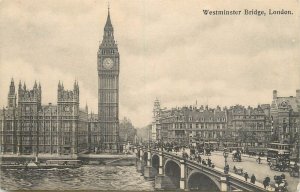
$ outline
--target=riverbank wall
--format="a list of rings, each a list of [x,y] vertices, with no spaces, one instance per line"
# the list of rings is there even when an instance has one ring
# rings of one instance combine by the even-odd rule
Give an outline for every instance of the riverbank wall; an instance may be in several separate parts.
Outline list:
[[[103,165],[128,166],[132,166],[136,164],[136,159],[135,155],[128,155],[122,154],[118,155],[104,154],[82,154],[84,155],[79,155],[78,159],[83,161],[84,164],[95,165]]]
[[[135,155],[131,154],[89,154],[69,155],[47,154],[39,154],[37,158],[37,159],[40,163],[44,163],[48,160],[62,160],[60,159],[69,160],[80,160],[84,163],[82,164],[91,165],[101,165],[122,166],[132,166],[136,164],[136,159]],[[36,156],[34,155],[26,155],[8,154],[2,155],[4,154],[0,155],[0,164],[13,164],[17,163],[20,164],[27,163],[31,161],[36,161]]]

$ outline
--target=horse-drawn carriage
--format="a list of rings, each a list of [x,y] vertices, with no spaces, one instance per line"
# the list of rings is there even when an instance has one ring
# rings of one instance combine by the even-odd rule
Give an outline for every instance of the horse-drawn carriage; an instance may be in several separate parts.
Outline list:
[[[292,166],[292,163],[289,167],[289,173],[291,177],[299,177],[300,173],[299,175],[299,167],[296,163],[294,164]]]
[[[275,191],[278,192],[285,192],[289,191],[287,189],[288,184],[285,178],[285,175],[283,174],[281,175],[276,175],[274,176],[275,186]]]
[[[274,158],[272,159],[270,159],[269,164],[271,170],[282,171],[280,172],[287,171],[289,170],[289,161],[286,161],[282,159]]]
[[[205,148],[205,155],[211,155],[211,149],[209,148]]]
[[[197,149],[198,153],[199,154],[205,155],[204,154],[204,149],[203,148],[199,148]]]
[[[241,153],[237,151],[234,151],[232,155],[232,160],[234,161],[241,162],[242,158],[241,160]]]
[[[235,167],[234,165],[233,169],[235,174],[242,175],[243,175],[244,171],[243,173],[243,168],[241,167]]]

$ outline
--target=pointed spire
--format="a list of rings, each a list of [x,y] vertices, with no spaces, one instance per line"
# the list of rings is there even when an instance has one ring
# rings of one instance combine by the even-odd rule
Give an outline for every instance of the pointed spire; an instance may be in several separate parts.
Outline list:
[[[11,86],[14,86],[14,79],[12,77],[11,82]]]
[[[105,29],[113,28],[112,27],[110,16],[110,7],[108,3],[108,13],[107,20],[105,25]]]
[[[21,79],[19,82],[19,90],[22,89]]]
[[[14,95],[15,93],[15,87],[13,78],[12,77],[11,81],[9,93],[10,95]]]
[[[23,88],[26,92],[26,85],[24,81]]]
[[[87,100],[86,103],[85,109],[86,113],[88,113],[88,109]]]
[[[37,83],[35,79],[34,88],[37,88]]]

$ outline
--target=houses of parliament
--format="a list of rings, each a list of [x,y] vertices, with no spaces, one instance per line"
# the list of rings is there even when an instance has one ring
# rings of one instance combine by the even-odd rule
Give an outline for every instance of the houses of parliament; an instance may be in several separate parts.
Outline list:
[[[109,10],[104,30],[103,40],[99,47],[97,55],[98,85],[98,114],[88,114],[88,107],[82,110],[79,106],[80,91],[78,82],[74,82],[73,88],[69,90],[64,87],[63,83],[59,82],[57,89],[57,104],[42,105],[42,87],[39,83],[35,82],[33,88],[26,87],[26,84],[21,82],[17,85],[12,78],[9,88],[7,100],[7,107],[0,110],[0,154],[37,154],[41,153],[63,155],[75,155],[83,151],[96,152],[104,152],[115,153],[119,151],[119,62],[119,54],[117,45],[114,39],[114,30],[111,22]]]

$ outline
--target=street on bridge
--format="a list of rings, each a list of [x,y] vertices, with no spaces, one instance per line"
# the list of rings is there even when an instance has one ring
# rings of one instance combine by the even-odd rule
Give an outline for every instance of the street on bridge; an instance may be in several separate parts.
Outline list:
[[[297,177],[291,177],[288,172],[283,172],[272,170],[270,168],[266,159],[267,158],[261,158],[261,164],[258,164],[256,160],[257,160],[258,156],[256,156],[242,155],[242,160],[241,162],[233,161],[232,157],[233,153],[230,153],[227,159],[227,162],[229,166],[229,170],[230,174],[235,174],[233,169],[234,165],[235,167],[239,167],[243,169],[243,173],[248,172],[246,173],[250,176],[249,177],[248,181],[250,182],[250,177],[254,174],[256,178],[256,181],[262,183],[264,179],[268,176],[271,180],[271,186],[275,186],[274,176],[277,176],[283,174],[285,175],[288,185],[288,191],[296,191],[299,184],[299,178]],[[224,165],[224,161],[223,152],[221,151],[215,151],[210,153],[212,154],[210,155],[201,155],[201,158],[206,160],[209,158],[216,167],[221,168],[223,169]],[[180,156],[182,156],[182,151],[178,152],[173,152],[172,150],[172,153],[174,153]],[[185,148],[185,152],[190,156],[190,150]],[[240,176],[244,178],[244,174]]]

